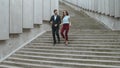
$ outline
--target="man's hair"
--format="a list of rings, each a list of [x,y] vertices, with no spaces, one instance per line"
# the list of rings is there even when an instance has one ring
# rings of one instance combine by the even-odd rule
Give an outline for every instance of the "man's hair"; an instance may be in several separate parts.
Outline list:
[[[57,10],[56,8],[54,11],[54,14]]]

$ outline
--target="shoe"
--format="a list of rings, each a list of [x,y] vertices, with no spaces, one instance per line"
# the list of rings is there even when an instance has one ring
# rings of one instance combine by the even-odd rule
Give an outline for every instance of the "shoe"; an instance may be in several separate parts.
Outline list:
[[[60,44],[60,41],[58,41],[58,44]]]
[[[53,44],[54,47],[56,44]]]
[[[67,42],[66,40],[65,45],[68,46],[68,41]]]
[[[56,42],[54,42],[53,45],[54,47],[56,44]]]

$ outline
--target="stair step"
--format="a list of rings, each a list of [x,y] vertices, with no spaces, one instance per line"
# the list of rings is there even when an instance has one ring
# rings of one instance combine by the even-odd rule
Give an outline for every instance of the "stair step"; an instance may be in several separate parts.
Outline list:
[[[109,51],[116,52],[120,52],[120,49],[118,48],[100,48],[96,47],[98,48],[92,47],[87,48],[89,47],[56,47],[50,46],[52,47],[48,46],[47,47],[45,46],[46,47],[41,46],[37,47],[33,46],[34,47],[27,47],[25,48],[36,49],[45,49],[58,50],[77,50],[77,51],[81,50],[85,51],[83,50],[87,50],[100,51],[106,51],[111,52]]]
[[[68,48],[69,47],[79,47],[83,46],[88,47],[110,47],[117,48],[115,47],[119,48],[120,46],[120,45],[103,45],[95,44],[97,45],[89,44],[69,44]],[[26,46],[53,46],[52,42],[51,44],[49,43],[31,43]],[[65,44],[56,44],[56,46],[59,46],[57,47],[61,46],[65,46]]]
[[[75,61],[78,61],[78,62],[70,62],[68,60],[73,60],[73,59],[67,59],[67,58],[55,58],[55,57],[51,58],[51,61],[50,58],[49,59],[47,59],[48,57],[46,58],[46,60],[24,59],[23,58],[11,58],[5,61],[4,63],[7,63],[11,61],[12,62],[18,63],[19,62],[19,63],[33,63],[34,64],[35,63],[35,64],[45,64],[45,65],[57,65],[57,66],[65,66],[66,67],[66,66],[69,66],[70,67],[71,66],[79,67],[83,65],[83,66],[93,66],[93,67],[95,66],[95,67],[109,67],[110,68],[112,67],[112,68],[118,68],[119,67],[119,64],[118,65],[116,64],[116,66],[113,65],[111,66],[111,65],[105,65],[105,64],[102,64],[108,61],[105,61],[103,60],[103,61],[98,61],[98,60],[89,60],[89,59],[83,60],[83,59],[77,59],[77,60],[74,59]],[[99,63],[99,62],[101,62],[101,64],[96,64],[95,62]],[[88,63],[88,62],[92,62],[93,61],[94,63]],[[84,60],[86,63],[82,63]],[[113,61],[109,63],[112,64]],[[114,61],[114,62],[117,62],[117,61]],[[45,58],[44,56],[43,58]],[[50,60],[50,61],[49,60]],[[67,61],[66,61],[67,60]]]
[[[56,61],[69,62],[80,63],[84,62],[82,63],[93,63],[94,64],[95,63],[100,64],[104,64],[111,65],[111,63],[114,65],[119,65],[120,63],[120,62],[118,59],[117,61],[113,60],[107,60],[103,59],[105,60],[100,59],[102,60],[98,59],[92,59],[84,58],[81,59],[79,58],[80,59],[76,58],[78,59],[74,58],[66,57],[68,58],[62,57],[64,58],[60,57],[54,57],[46,56],[48,57],[44,56],[35,56],[31,55],[27,55],[25,56],[19,57],[21,56],[17,57],[13,56],[8,58],[7,60],[11,60],[16,61],[14,60],[15,58],[22,59],[27,59],[40,60],[53,61],[53,60]]]
[[[116,40],[69,40],[69,43],[77,43],[75,44],[82,43],[109,43],[107,44],[111,43],[115,43],[119,44],[120,42],[120,41]],[[54,41],[52,39],[48,40],[44,39],[46,40],[42,39],[44,40],[40,39],[37,39],[31,42],[32,43],[49,43]],[[59,42],[63,43],[66,42],[62,40]]]
[[[83,33],[81,32],[91,33],[89,32],[96,33],[100,33],[98,32],[103,33],[109,33],[107,32],[116,33],[120,33],[120,31],[116,31],[108,30],[101,30],[89,29],[90,30],[86,29],[84,30],[82,29],[72,29],[69,31],[74,32],[78,32]],[[53,33],[50,31],[45,32],[48,34],[50,34],[50,32]]]
[[[101,44],[99,43],[104,44],[108,44],[106,43],[111,44],[113,44],[111,45],[115,44],[119,45],[120,44],[120,40],[116,39],[110,39],[112,40],[106,39],[87,39],[89,40],[85,39],[81,40],[83,39],[71,39],[70,38],[69,43],[73,44],[74,43],[79,44],[83,44],[87,43],[90,44],[94,43],[95,44],[96,43]],[[43,39],[40,38],[38,39],[37,39],[31,42],[32,43],[52,43],[53,42],[52,38],[41,38]],[[63,39],[62,41],[61,39],[61,43],[64,43]]]
[[[74,54],[62,54],[58,53],[60,54],[56,53],[52,53],[38,52],[29,52],[25,51],[22,51],[18,52],[10,57],[15,57],[13,56],[17,57],[22,56],[24,57],[25,55],[30,56],[35,56],[33,55],[40,56],[44,56],[57,57],[64,57],[62,58],[67,57],[65,58],[70,57],[70,58],[83,59],[81,58],[86,59],[84,58],[92,59],[96,59],[100,60],[98,59],[107,60],[118,60],[116,61],[120,60],[120,57],[118,56],[119,57],[115,56],[107,56],[93,55],[84,55],[80,54],[82,55]]]
[[[116,40],[69,40],[69,42],[113,42],[117,43],[120,42],[120,41]],[[43,42],[44,41],[53,42],[53,40],[52,39],[46,40],[48,39],[37,39],[32,42]],[[61,42],[64,42],[64,40],[61,40]]]
[[[100,36],[102,37],[98,36],[94,37],[96,36],[69,36],[69,39],[72,40],[81,40],[79,39],[83,40],[81,39],[85,40],[84,39],[92,40],[96,39],[94,40],[102,40],[100,39],[104,40],[108,40],[109,38],[109,40],[113,39],[114,40],[118,40],[119,42],[120,38],[119,36],[114,37],[116,36],[112,37],[114,36]],[[53,37],[51,36],[42,36],[37,38],[38,39],[44,39],[42,40],[47,39],[53,39]],[[63,39],[62,36],[61,39]]]
[[[2,65],[1,63],[0,68],[22,68],[20,67],[16,67],[18,66],[14,67],[16,66],[4,65]]]
[[[110,51],[120,51],[120,48],[110,48],[100,47],[102,48],[98,47],[100,48],[96,47],[59,47],[47,46],[26,46],[28,47],[24,47],[27,48],[40,49],[52,49],[65,50],[65,49],[68,50],[81,50],[85,49],[90,50],[104,50],[102,51],[106,50],[107,52],[107,50]]]
[[[105,40],[101,41],[96,41],[98,40],[94,41],[85,41],[77,40],[73,40],[71,41],[70,39],[69,43],[120,43],[120,41],[103,41]],[[45,43],[49,42],[47,43],[52,42],[54,41],[52,40],[35,40],[30,43],[37,43],[41,42],[42,43],[47,42]],[[64,43],[63,39],[61,42],[62,43]]]
[[[70,37],[68,38],[73,40],[76,39],[104,39],[102,40],[107,39],[114,39],[119,40],[120,38],[120,37],[98,37],[100,36],[96,37],[86,37],[80,36],[82,37],[78,36],[80,37]],[[39,40],[39,38],[42,39],[52,39],[54,37],[49,37],[45,36],[47,37],[38,37]]]
[[[84,32],[78,32],[72,31],[74,32],[71,31],[70,33],[70,30],[68,35],[71,36],[120,36],[120,33],[113,33],[115,32],[111,33],[109,32],[103,33],[99,33],[95,32],[97,33],[93,32],[94,33],[90,32],[92,33]],[[41,34],[41,38],[43,36],[52,36],[52,35],[51,31],[50,33],[46,33],[42,35]],[[59,34],[61,35],[60,32]],[[39,35],[39,37],[40,37],[40,36]]]
[[[83,34],[84,33],[74,34],[71,33],[67,35],[72,36],[120,36],[120,34],[115,34],[117,33],[113,34],[91,34],[87,33]],[[45,33],[45,34],[40,36],[40,37],[43,36],[52,36],[52,32],[51,34],[49,33],[50,34]]]
[[[9,61],[5,61],[1,64],[11,65],[18,66],[22,68],[52,68],[50,67],[57,68],[58,67],[59,68],[59,66],[55,66],[51,65],[53,66],[50,65],[46,65],[42,64],[44,65],[40,64],[35,64],[31,62],[32,63],[21,62]],[[64,67],[62,68],[66,68],[68,67]]]
[[[81,41],[85,42],[83,41],[88,42],[94,42],[92,41],[97,42],[120,42],[120,39],[69,39],[69,41]],[[43,39],[39,38],[34,40],[35,41],[52,41],[54,39],[50,38],[41,38]],[[62,38],[61,41],[63,41]]]
[[[101,45],[120,45],[120,42],[83,42],[78,41],[74,42],[69,42],[69,44],[81,44],[79,45],[84,44],[88,44],[93,45],[91,44],[96,45],[98,45],[96,44]],[[34,41],[31,43],[43,43],[52,44],[54,42],[52,41],[41,41],[37,42],[36,40],[36,42]],[[61,44],[64,44],[64,42],[61,42]]]
[[[79,48],[84,47],[91,48],[89,47],[98,48],[110,48],[117,49],[115,48],[119,49],[120,47],[119,45],[79,45],[75,44],[77,45],[72,44],[68,44],[70,45],[66,48]],[[53,44],[46,44],[42,43],[44,44],[30,44],[24,47],[28,48],[26,47],[32,47],[30,48],[34,47],[32,48],[36,47],[40,47],[38,48],[43,47],[52,47]],[[55,45],[59,48],[60,47],[61,48],[65,48],[65,45],[63,44],[57,44]]]
[[[107,34],[110,35],[108,34],[115,35],[113,34],[117,35],[115,34],[119,35],[120,33],[120,31],[100,31],[90,30],[92,31],[88,30],[90,31],[85,31],[75,30],[71,30],[70,29],[69,34],[102,34],[100,35],[104,34],[103,35]],[[52,34],[51,30],[50,32],[45,33],[47,34]]]
[[[65,53],[72,54],[70,53],[79,54],[91,54],[104,55],[109,55],[120,56],[120,52],[103,52],[99,51],[101,52],[97,51],[86,51],[78,50],[80,51],[74,50],[59,50],[45,49],[36,49],[28,48],[24,48],[19,51],[24,51],[37,52],[43,52],[56,53]]]
[[[95,35],[91,36],[85,35],[81,35],[79,36],[73,35],[75,36],[68,36],[71,38],[77,38],[78,37],[79,39],[82,38],[96,38],[94,39],[99,38],[109,38],[114,39],[112,38],[120,39],[120,36],[107,36],[109,35],[105,36],[97,36]],[[52,34],[51,36],[44,36],[46,35],[38,37],[39,38],[52,38]]]

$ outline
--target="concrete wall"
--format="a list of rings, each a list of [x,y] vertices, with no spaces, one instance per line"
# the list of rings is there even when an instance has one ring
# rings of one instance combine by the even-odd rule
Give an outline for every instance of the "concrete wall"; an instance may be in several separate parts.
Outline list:
[[[49,19],[51,15],[51,7],[50,9],[51,5],[50,2],[52,1],[50,0],[43,0],[43,19],[45,20],[49,20]],[[46,5],[46,3],[47,3],[47,4]]]
[[[43,0],[34,0],[34,24],[42,24],[43,16],[42,18],[43,14]]]
[[[120,30],[120,0],[63,0],[65,4],[69,5],[70,6],[76,10],[81,11],[83,11],[91,17],[92,17],[104,24],[105,24],[105,26],[113,30]]]
[[[14,34],[21,33],[22,33],[22,0],[10,0],[10,33]]]
[[[0,40],[4,40],[9,39],[9,0],[0,0]]]
[[[59,6],[58,3],[60,1],[56,0],[43,0],[43,19],[46,20],[50,20],[48,19],[52,16],[50,15],[53,15],[53,11],[54,9],[58,9]],[[46,5],[46,3],[47,3],[47,4]]]
[[[33,9],[34,5],[33,1],[35,0],[28,0],[30,1],[26,0],[23,0],[23,28],[26,29],[33,28],[34,17],[33,19],[34,15],[33,17],[34,13],[33,15],[34,10]]]
[[[50,30],[51,29],[48,23],[49,22],[43,22],[43,20],[49,20],[51,15],[52,15],[53,12],[50,11],[54,11],[52,10],[56,8],[57,10],[58,8],[58,0],[0,0],[0,62],[5,59],[18,50],[22,47],[24,46],[45,32]],[[51,6],[48,6],[49,5]]]

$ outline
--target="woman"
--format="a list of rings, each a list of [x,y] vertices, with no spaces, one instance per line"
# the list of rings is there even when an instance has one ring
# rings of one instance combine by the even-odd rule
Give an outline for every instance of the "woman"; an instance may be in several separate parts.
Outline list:
[[[62,22],[61,35],[64,39],[65,40],[65,44],[68,45],[68,37],[69,27],[71,26],[70,17],[68,11],[64,10],[66,11],[63,11]]]

